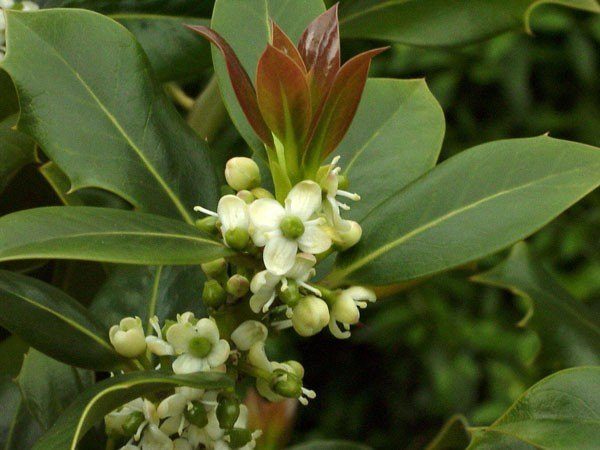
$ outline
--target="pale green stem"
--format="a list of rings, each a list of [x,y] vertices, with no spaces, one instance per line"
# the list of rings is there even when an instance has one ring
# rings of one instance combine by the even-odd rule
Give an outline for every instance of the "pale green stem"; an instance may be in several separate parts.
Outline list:
[[[188,111],[191,110],[194,104],[195,100],[187,95],[179,85],[173,82],[165,83],[164,87],[168,95],[179,105]]]

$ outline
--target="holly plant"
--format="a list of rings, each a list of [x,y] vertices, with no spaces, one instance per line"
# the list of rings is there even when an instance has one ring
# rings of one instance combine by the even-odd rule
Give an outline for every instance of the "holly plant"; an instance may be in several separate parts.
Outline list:
[[[291,333],[307,339],[322,332],[344,341],[360,326],[362,310],[437,274],[462,267],[507,248],[536,232],[600,185],[600,149],[546,135],[482,143],[436,165],[444,137],[444,115],[424,80],[368,78],[371,61],[385,57],[386,44],[354,55],[342,51],[339,37],[425,45],[455,45],[482,39],[513,27],[513,17],[528,17],[537,2],[453,2],[452,9],[443,2],[343,2],[326,9],[322,1],[234,0],[166,2],[2,1],[2,30],[0,160],[0,187],[6,186],[23,166],[33,167],[57,198],[28,208],[14,204],[0,220],[0,324],[13,335],[2,343],[3,448],[49,450],[84,449],[165,450],[273,448],[252,406],[258,402],[310,408],[320,386],[307,386],[304,366],[290,352],[276,359],[268,343]],[[471,427],[460,417],[450,422],[429,448],[594,448],[600,441],[599,367],[586,366],[557,373],[526,391],[509,411],[489,427]],[[538,292],[524,262],[525,244],[519,244],[510,259],[474,280],[510,289],[535,299]],[[556,327],[591,345],[598,356],[599,325],[582,307],[563,297]],[[360,444],[318,441],[297,448],[364,448]],[[596,1],[560,1],[583,10],[598,11]],[[460,11],[474,21],[460,29]],[[446,36],[439,22],[451,24]]]

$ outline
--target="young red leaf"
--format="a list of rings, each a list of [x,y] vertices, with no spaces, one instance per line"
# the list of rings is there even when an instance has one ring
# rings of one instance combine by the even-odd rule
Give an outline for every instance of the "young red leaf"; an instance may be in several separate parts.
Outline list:
[[[320,117],[315,118],[314,127],[311,133],[311,137],[306,154],[310,165],[318,164],[338,146],[347,131],[355,115],[367,78],[371,60],[375,56],[388,48],[386,47],[371,50],[360,54],[347,61],[341,68],[335,80],[321,112]]]
[[[187,25],[188,28],[204,37],[216,46],[224,56],[232,85],[239,103],[248,121],[261,140],[270,147],[274,147],[272,135],[260,112],[257,101],[256,92],[248,75],[230,45],[217,33],[208,27]]]
[[[294,44],[291,40],[279,26],[273,21],[271,21],[272,35],[272,45],[276,48],[284,53],[297,63],[304,73],[308,72],[298,50]]]
[[[263,117],[269,127],[278,138],[287,146],[295,144],[296,148],[302,146],[310,124],[311,112],[309,88],[303,72],[297,64],[287,55],[269,44],[259,61],[257,71],[257,90],[258,104]]]
[[[336,4],[309,24],[300,39],[298,46],[301,55],[310,74],[310,82],[313,108],[315,111],[326,97],[340,67],[340,44],[338,14]]]

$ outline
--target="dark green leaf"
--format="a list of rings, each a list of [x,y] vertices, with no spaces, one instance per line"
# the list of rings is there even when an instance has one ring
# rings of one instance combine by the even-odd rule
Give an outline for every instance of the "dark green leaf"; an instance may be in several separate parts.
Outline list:
[[[213,260],[229,254],[229,250],[222,244],[208,237],[197,228],[179,221],[158,216],[106,208],[88,207],[44,207],[13,213],[0,218],[0,261],[46,258],[87,260],[135,264],[197,264]]]
[[[6,376],[10,378],[13,378],[17,376],[20,370],[23,360],[25,354],[29,348],[28,344],[17,336],[13,335],[8,337],[1,342],[0,343],[0,376]]]
[[[322,0],[305,0],[301,2],[282,0],[216,0],[211,23],[211,27],[220,34],[231,46],[236,53],[246,71],[252,80],[256,79],[256,71],[258,62],[269,41],[270,27],[269,18],[273,19],[290,38],[293,42],[297,42],[305,27],[317,16],[325,10]],[[213,49],[212,53],[215,70],[224,101],[234,123],[242,135],[254,150],[264,155],[264,148],[249,124],[239,105],[232,87],[224,60],[217,49]]]
[[[317,440],[293,446],[288,448],[288,450],[372,450],[372,448],[366,445],[361,444],[348,441],[338,440]]]
[[[79,369],[59,362],[35,350],[31,349],[25,356],[21,371],[16,381],[20,389],[23,401],[30,413],[38,422],[44,430],[49,429],[67,406],[71,403],[78,394],[93,383],[93,372]],[[85,347],[80,350],[85,352]]]
[[[205,316],[201,300],[202,288],[205,278],[199,266],[119,266],[112,271],[108,279],[96,296],[90,308],[95,315],[100,318],[107,327],[118,323],[121,318],[128,316],[139,316],[145,324],[154,315],[158,316],[160,320],[171,319],[178,313],[186,311],[193,311],[199,318]]]
[[[161,0],[54,0],[38,0],[36,3],[42,8],[83,8],[93,10],[104,14],[133,13],[161,14],[175,16],[202,17],[209,17],[212,10],[213,1],[209,0],[171,0],[167,1]]]
[[[525,243],[519,243],[513,249],[509,257],[491,270],[473,277],[473,281],[507,289],[524,298],[527,303],[527,314],[519,325],[533,328],[540,336],[542,343],[541,352],[544,360],[552,367],[570,365],[600,364],[600,318],[583,304],[575,299],[548,273],[535,260],[529,252]]]
[[[30,414],[22,400],[21,394],[18,387],[14,381],[7,377],[0,376],[0,405],[2,405],[2,412],[0,415],[0,449],[5,450],[29,450],[42,433],[43,431],[40,426]]]
[[[201,389],[217,389],[231,387],[234,383],[224,374],[206,372],[184,375],[171,375],[158,372],[136,372],[104,380],[82,393],[65,412],[48,432],[34,446],[34,450],[74,450],[77,443],[93,425],[99,421],[108,413],[120,406],[142,395],[179,386],[188,386]]]
[[[359,194],[362,199],[358,202],[349,202],[352,208],[347,217],[359,221],[383,199],[389,196],[434,167],[441,148],[445,128],[443,112],[423,80],[369,79],[354,120],[346,136],[334,153],[341,156],[341,165],[350,182],[350,190]]]
[[[33,141],[26,135],[18,131],[8,128],[6,122],[0,122],[0,192],[2,192],[13,176],[26,164],[34,162],[35,159],[34,154],[35,146]]]
[[[358,245],[339,257],[329,280],[334,285],[351,282],[381,285],[407,280],[450,269],[493,253],[535,232],[600,184],[600,150],[586,145],[543,137],[498,141],[474,147],[446,161],[407,187],[384,200],[366,216],[362,223],[364,235]]]
[[[600,438],[600,391],[598,387],[600,383],[600,367],[578,367],[558,372],[540,381],[523,394],[504,415],[490,426],[475,432],[468,450],[488,450],[521,449],[526,450],[543,449],[547,450],[588,449],[597,448]]]
[[[123,364],[123,359],[119,357],[108,340],[108,331],[82,306],[75,300],[56,288],[36,279],[6,271],[0,271],[0,324],[13,333],[18,335],[30,345],[52,357],[68,364],[99,370],[111,370]]]
[[[444,46],[461,45],[488,38],[513,29],[524,28],[529,29],[529,21],[532,11],[539,5],[553,3],[593,12],[600,12],[600,7],[596,0],[405,0],[344,0],[340,9],[340,29],[343,37],[392,41],[421,46]]]
[[[72,183],[72,190],[88,187],[98,187],[116,193],[141,210],[182,218],[192,223],[192,207],[199,202],[211,208],[218,197],[216,177],[211,168],[207,146],[186,124],[166,97],[159,83],[151,76],[146,56],[131,34],[110,19],[89,11],[81,10],[54,9],[32,13],[9,11],[7,15],[7,55],[2,65],[15,81],[21,105],[20,130],[34,137],[48,155],[67,175]],[[81,39],[82,29],[86,34],[86,39]]]

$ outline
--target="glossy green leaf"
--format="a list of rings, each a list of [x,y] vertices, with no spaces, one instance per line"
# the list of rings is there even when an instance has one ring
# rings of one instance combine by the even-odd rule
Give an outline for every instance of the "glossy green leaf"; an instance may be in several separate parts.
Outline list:
[[[122,405],[142,395],[179,386],[188,386],[200,389],[217,389],[231,387],[234,383],[224,374],[207,372],[184,375],[170,375],[154,371],[152,372],[137,372],[107,379],[82,393],[63,414],[51,429],[33,446],[34,450],[74,450],[78,442],[93,425],[98,422],[108,413]]]
[[[273,19],[290,38],[293,42],[297,42],[306,26],[318,15],[324,12],[325,8],[322,0],[305,0],[301,2],[282,0],[216,0],[211,23],[211,27],[221,35],[232,47],[252,80],[256,80],[256,71],[258,62],[269,41],[270,26],[269,19]],[[264,148],[249,124],[239,105],[232,87],[224,60],[217,49],[213,49],[212,54],[215,71],[224,102],[235,125],[254,151],[264,155]]]
[[[133,34],[144,50],[157,77],[162,81],[179,80],[184,80],[196,78],[205,70],[212,67],[212,62],[209,44],[203,40],[199,40],[186,29],[183,25],[209,25],[209,19],[180,16],[172,16],[156,14],[120,12],[109,16],[123,25]]]
[[[25,353],[29,350],[29,345],[24,341],[15,335],[11,335],[0,342],[0,376],[6,376],[10,378],[15,378],[19,373]]]
[[[529,21],[531,13],[537,6],[545,4],[556,4],[592,12],[600,12],[600,6],[596,0],[412,0],[344,0],[340,9],[340,28],[343,38],[377,39],[421,46],[445,46],[462,45],[488,38],[513,29],[524,28],[529,29]]]
[[[493,253],[533,233],[594,189],[600,184],[600,150],[591,146],[543,137],[498,141],[481,145],[465,151],[447,160],[407,187],[383,200],[362,220],[363,236],[359,244],[338,258],[334,272],[327,278],[334,285],[351,282],[381,285],[417,278],[452,268]]]
[[[91,304],[90,309],[107,327],[116,324],[122,317],[131,316],[139,316],[145,324],[149,318],[155,315],[162,321],[168,318],[172,319],[179,313],[190,311],[194,312],[197,318],[205,316],[201,299],[202,289],[205,278],[199,266],[119,266],[113,270]]]
[[[98,187],[116,193],[141,210],[182,218],[192,223],[192,207],[199,202],[211,208],[218,197],[216,177],[212,170],[207,147],[184,122],[149,71],[147,58],[133,36],[109,18],[84,10],[54,9],[30,13],[9,11],[7,15],[7,55],[1,66],[11,75],[18,91],[21,105],[20,130],[34,137],[48,155],[68,176],[72,183],[72,190],[88,187]],[[81,39],[82,28],[86,33],[86,39]]]
[[[28,450],[41,435],[43,431],[38,423],[30,414],[22,400],[21,394],[17,385],[14,381],[7,377],[0,376],[0,405],[2,405],[2,412],[0,415],[0,449],[5,450]]]
[[[13,176],[24,166],[35,161],[35,144],[28,136],[18,131],[9,128],[7,122],[0,122],[0,192],[2,192]]]
[[[75,368],[57,361],[31,348],[25,356],[20,374],[16,380],[21,392],[22,398],[31,415],[35,418],[45,431],[52,426],[63,411],[74,399],[78,394],[93,383],[93,372]]]
[[[110,370],[122,365],[124,361],[114,350],[108,339],[108,330],[104,327],[81,305],[77,301],[58,289],[37,279],[6,271],[0,271],[0,324],[13,333],[19,336],[33,347],[60,361],[81,367],[99,370]]]
[[[124,12],[133,13],[161,14],[175,16],[200,17],[209,17],[211,13],[214,1],[210,0],[196,1],[198,0],[171,0],[167,1],[161,0],[81,0],[38,0],[36,3],[42,8],[84,8],[110,15]]]
[[[349,441],[339,440],[317,440],[293,446],[288,448],[288,450],[370,450],[373,448],[366,445],[353,442]]]
[[[0,101],[0,122],[4,122],[9,118],[10,126],[16,125],[16,116],[19,111],[18,99],[14,85],[10,77],[5,71],[0,69],[0,97],[3,101]]]
[[[473,281],[507,289],[524,298],[527,303],[527,315],[518,325],[533,328],[540,336],[542,343],[541,356],[551,366],[571,366],[592,364],[596,365],[600,364],[600,318],[582,303],[573,298],[550,274],[545,271],[530,253],[525,243],[519,243],[513,249],[509,257],[491,270],[473,277]]]
[[[455,415],[448,420],[436,436],[427,446],[424,450],[464,450],[469,444],[470,440],[470,436],[467,430],[467,423],[465,418],[459,415]]]
[[[87,260],[134,264],[197,264],[209,261],[228,255],[230,251],[222,244],[207,236],[197,228],[179,221],[159,216],[107,208],[75,207],[46,207],[16,212],[0,218],[0,261],[47,258]]]
[[[496,450],[513,449],[526,450],[543,449],[547,450],[588,449],[596,448],[600,440],[600,391],[598,387],[600,383],[600,367],[578,367],[558,372],[540,381],[524,393],[511,407],[506,413],[490,426],[483,428],[475,433],[467,450]]]
[[[351,191],[361,195],[361,202],[348,202],[352,209],[344,216],[359,221],[383,199],[388,197],[435,166],[441,148],[445,127],[443,112],[423,80],[369,79],[354,120],[346,136],[334,154],[341,156],[340,164],[349,180]]]

